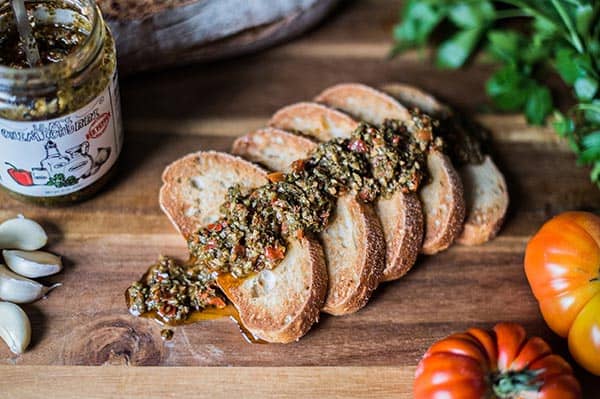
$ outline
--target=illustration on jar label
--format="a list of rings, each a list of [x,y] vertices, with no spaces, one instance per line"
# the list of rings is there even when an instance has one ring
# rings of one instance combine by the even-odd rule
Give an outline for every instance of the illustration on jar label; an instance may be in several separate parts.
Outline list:
[[[33,186],[37,185],[48,186],[53,186],[57,188],[72,186],[78,184],[82,179],[86,179],[96,174],[100,169],[108,160],[112,151],[112,147],[101,147],[97,148],[97,153],[94,158],[89,152],[90,145],[89,140],[66,150],[64,156],[60,151],[57,146],[53,141],[48,141],[45,145],[46,157],[39,162],[40,167],[34,167],[30,170],[17,168],[13,163],[5,162],[8,167],[7,172],[10,177],[18,184],[22,186]]]
[[[0,183],[11,191],[30,196],[48,197],[64,195],[80,190],[95,182],[113,166],[120,152],[122,139],[122,130],[119,109],[118,88],[115,77],[109,85],[93,102],[78,111],[66,116],[47,121],[19,122],[0,120]]]

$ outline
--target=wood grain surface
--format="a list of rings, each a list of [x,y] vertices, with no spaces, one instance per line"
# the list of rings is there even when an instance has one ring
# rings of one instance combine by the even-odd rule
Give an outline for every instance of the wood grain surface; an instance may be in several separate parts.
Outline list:
[[[402,2],[385,0],[364,0],[345,3],[328,22],[296,42],[255,55],[229,61],[132,76],[121,82],[126,141],[117,177],[96,199],[64,209],[35,208],[0,195],[0,220],[22,213],[43,223],[50,233],[50,250],[66,255],[66,271],[47,280],[64,282],[47,299],[25,307],[33,322],[33,343],[25,355],[14,357],[3,344],[0,350],[0,398],[40,397],[54,383],[56,398],[125,396],[166,397],[189,394],[240,397],[274,396],[274,386],[282,397],[411,397],[412,374],[421,355],[436,339],[471,326],[490,327],[497,321],[520,321],[531,334],[540,335],[571,361],[565,343],[546,327],[525,279],[522,263],[525,244],[546,219],[564,210],[577,209],[600,211],[600,191],[588,181],[588,171],[575,166],[575,158],[549,129],[528,127],[520,116],[489,114],[483,84],[494,65],[478,62],[461,71],[439,71],[415,53],[390,61],[384,59],[390,45],[390,31]],[[245,342],[232,321],[221,320],[177,328],[173,340],[164,344],[160,337],[161,327],[151,321],[128,316],[122,292],[162,253],[185,259],[185,244],[159,210],[157,199],[162,168],[180,156],[201,149],[228,150],[233,138],[265,123],[271,113],[286,104],[311,98],[326,86],[343,81],[358,81],[375,85],[393,81],[409,82],[439,94],[492,129],[497,162],[507,178],[511,199],[509,216],[497,240],[478,247],[455,246],[437,256],[420,258],[414,269],[403,279],[381,286],[367,307],[356,314],[343,317],[322,316],[321,322],[300,342],[288,345],[253,345]],[[576,371],[584,386],[586,398],[600,398],[600,381],[577,367]],[[141,368],[124,366],[222,366],[227,368]],[[557,95],[568,100],[569,94],[556,84]]]

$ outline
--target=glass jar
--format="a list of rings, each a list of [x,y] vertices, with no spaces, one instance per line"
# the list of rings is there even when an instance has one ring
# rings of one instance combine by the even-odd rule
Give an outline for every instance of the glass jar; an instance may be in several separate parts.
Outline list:
[[[9,0],[0,0],[0,186],[19,199],[42,205],[64,205],[85,199],[96,193],[110,178],[121,150],[123,138],[116,64],[116,52],[113,38],[94,0],[59,0],[51,1],[37,0],[25,1],[42,60],[41,65],[30,67],[21,49],[11,6]]]

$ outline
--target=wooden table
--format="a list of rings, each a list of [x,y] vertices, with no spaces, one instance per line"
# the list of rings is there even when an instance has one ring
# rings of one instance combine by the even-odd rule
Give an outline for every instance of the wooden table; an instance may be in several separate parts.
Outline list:
[[[254,345],[244,342],[235,324],[226,319],[178,328],[172,341],[165,343],[160,338],[160,326],[151,321],[128,316],[122,292],[162,253],[185,258],[185,245],[159,209],[157,200],[161,171],[168,163],[189,152],[204,149],[228,150],[233,138],[264,124],[270,114],[283,105],[310,98],[331,83],[354,81],[376,84],[393,81],[407,81],[439,94],[474,116],[487,102],[482,85],[494,65],[479,63],[461,71],[438,71],[414,52],[390,62],[384,59],[390,47],[390,31],[401,5],[399,1],[365,0],[352,2],[338,10],[329,22],[295,42],[256,55],[209,65],[188,67],[131,77],[121,83],[126,140],[119,176],[96,199],[64,209],[34,208],[0,195],[0,220],[21,213],[41,221],[50,233],[50,250],[66,255],[66,271],[50,280],[65,283],[46,299],[25,308],[33,323],[33,341],[29,352],[18,358],[0,344],[0,397],[114,398],[119,395],[158,398],[207,393],[230,397],[262,397],[280,393],[281,397],[365,397],[390,396],[409,399],[414,369],[421,355],[432,342],[450,333],[473,326],[490,327],[499,320],[521,322],[529,332],[546,338],[560,354],[568,356],[565,343],[545,326],[527,284],[522,265],[525,243],[546,219],[559,212],[572,209],[600,210],[600,190],[589,183],[587,170],[575,167],[575,158],[549,129],[528,127],[519,115],[477,114],[478,119],[493,131],[497,161],[507,178],[511,196],[511,211],[498,239],[474,249],[458,245],[434,257],[422,257],[406,278],[381,286],[367,307],[354,315],[339,318],[323,315],[319,324],[300,342],[288,345]],[[588,398],[600,398],[600,380],[577,368]],[[165,366],[157,368],[126,366]]]

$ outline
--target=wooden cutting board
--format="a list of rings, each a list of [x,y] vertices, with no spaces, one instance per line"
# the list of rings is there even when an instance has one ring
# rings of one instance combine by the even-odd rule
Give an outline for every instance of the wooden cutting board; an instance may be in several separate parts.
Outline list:
[[[47,209],[28,206],[0,194],[0,220],[21,213],[41,221],[50,233],[51,250],[66,256],[66,271],[48,280],[65,283],[45,300],[25,307],[33,322],[33,341],[29,352],[18,358],[0,344],[0,397],[113,398],[117,396],[159,398],[208,394],[219,397],[353,397],[386,397],[409,398],[415,366],[427,347],[442,336],[474,326],[489,328],[498,321],[515,321],[548,340],[557,351],[569,359],[566,344],[545,326],[527,284],[522,268],[523,252],[528,239],[551,216],[568,209],[600,210],[600,190],[589,183],[586,170],[575,167],[575,157],[550,129],[528,127],[520,116],[480,113],[487,102],[482,85],[494,66],[480,63],[461,71],[439,71],[413,53],[390,62],[384,59],[390,47],[390,31],[401,3],[387,0],[363,0],[350,3],[336,12],[331,21],[297,41],[265,52],[231,61],[129,77],[121,82],[126,141],[118,176],[102,194],[90,201],[64,209]],[[326,86],[343,81],[359,81],[374,85],[391,81],[406,81],[437,92],[493,130],[497,162],[507,177],[512,203],[506,224],[496,240],[480,247],[455,246],[440,255],[422,258],[405,278],[382,286],[364,310],[347,317],[322,316],[321,322],[300,342],[288,345],[253,345],[245,342],[232,321],[222,320],[177,328],[173,340],[164,344],[160,337],[160,327],[151,321],[128,316],[122,292],[162,253],[185,258],[185,245],[159,209],[157,201],[161,172],[168,163],[191,151],[203,149],[228,150],[234,138],[264,124],[271,113],[286,104],[311,98]],[[600,398],[600,380],[577,368],[576,372],[584,386],[586,398]]]

